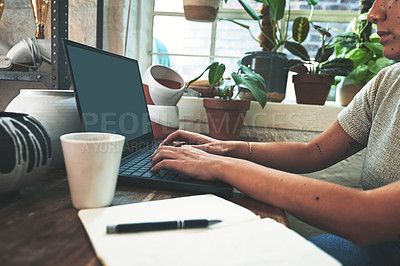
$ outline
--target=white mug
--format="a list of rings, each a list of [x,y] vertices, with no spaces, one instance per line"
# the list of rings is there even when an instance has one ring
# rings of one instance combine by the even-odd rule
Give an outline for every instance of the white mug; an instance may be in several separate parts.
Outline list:
[[[182,96],[184,91],[185,85],[183,78],[176,72],[172,69],[168,67],[161,65],[151,65],[145,72],[143,76],[143,84],[148,86],[150,96],[155,105],[173,106],[177,104]]]
[[[80,132],[67,134],[60,136],[70,191],[73,206],[77,209],[104,207],[110,205],[114,197],[125,137],[117,134],[101,133],[84,133]]]

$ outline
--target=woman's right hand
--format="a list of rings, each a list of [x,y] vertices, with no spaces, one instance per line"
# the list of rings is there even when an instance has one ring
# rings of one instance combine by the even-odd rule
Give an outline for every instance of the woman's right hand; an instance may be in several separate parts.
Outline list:
[[[161,145],[170,145],[174,146],[191,145],[195,148],[205,151],[209,153],[220,155],[225,155],[228,151],[228,142],[217,140],[207,136],[200,134],[182,130],[177,130],[169,135],[162,141]]]

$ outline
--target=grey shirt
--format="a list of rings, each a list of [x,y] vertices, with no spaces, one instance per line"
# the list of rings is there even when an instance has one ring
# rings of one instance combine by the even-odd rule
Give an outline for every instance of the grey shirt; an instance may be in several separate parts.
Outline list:
[[[400,78],[400,62],[384,69],[374,78],[357,94],[353,100],[344,110],[339,113],[338,118],[339,123],[346,133],[356,141],[366,146],[366,151],[361,176],[361,185],[363,189],[370,189],[386,185],[395,181],[400,180]]]

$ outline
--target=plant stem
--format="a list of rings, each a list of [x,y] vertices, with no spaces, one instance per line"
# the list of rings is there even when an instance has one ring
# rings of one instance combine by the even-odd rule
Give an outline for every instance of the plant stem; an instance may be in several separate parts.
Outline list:
[[[262,35],[273,45],[273,49],[271,50],[276,50],[277,46],[276,42],[269,37],[271,36],[268,36],[268,35],[264,33],[261,22],[259,21],[258,20],[258,24]],[[265,44],[258,39],[256,40],[261,44],[264,49],[265,47],[265,50],[270,50]],[[274,39],[276,39],[275,37]]]

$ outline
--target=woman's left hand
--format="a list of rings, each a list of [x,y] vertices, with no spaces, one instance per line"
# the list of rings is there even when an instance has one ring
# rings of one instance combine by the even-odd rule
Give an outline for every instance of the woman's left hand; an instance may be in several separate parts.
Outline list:
[[[216,179],[216,171],[222,160],[229,159],[229,158],[211,154],[193,147],[190,145],[186,145],[179,147],[161,145],[154,153],[152,157],[152,162],[153,164],[152,171],[158,171],[165,168],[168,169],[172,169],[192,177],[205,180],[211,180]]]

